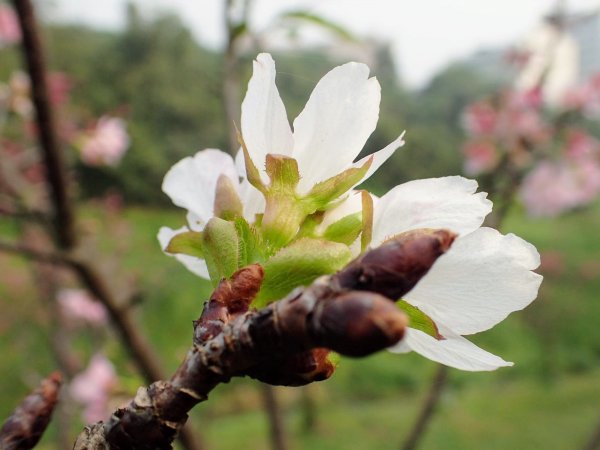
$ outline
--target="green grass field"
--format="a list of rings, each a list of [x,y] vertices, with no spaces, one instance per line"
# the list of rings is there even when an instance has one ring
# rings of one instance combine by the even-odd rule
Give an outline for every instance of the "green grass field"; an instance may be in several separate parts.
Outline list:
[[[465,373],[453,370],[437,416],[423,442],[422,449],[550,449],[555,450],[580,448],[600,415],[600,240],[600,207],[553,220],[526,220],[516,211],[504,227],[534,243],[544,255],[545,278],[539,299],[528,310],[514,315],[491,331],[474,338],[477,343],[517,365],[491,373]],[[382,354],[360,360],[343,359],[333,379],[310,387],[308,392],[317,404],[315,429],[308,433],[303,427],[303,391],[299,389],[278,389],[295,449],[397,449],[408,431],[436,365],[415,355]],[[123,220],[101,214],[95,208],[86,208],[83,227],[98,238],[98,245],[135,276],[143,299],[137,311],[140,325],[149,335],[169,370],[173,370],[191,342],[191,321],[197,318],[210,287],[159,251],[155,236],[160,225],[178,226],[183,223],[183,215],[176,212],[135,208],[125,210]],[[18,258],[0,255],[0,347],[3,353],[0,362],[0,417],[5,417],[24,394],[55,366],[48,342],[51,336],[47,308],[38,300],[28,265]],[[235,380],[231,384],[218,387],[208,402],[197,407],[191,419],[202,433],[209,449],[268,449],[267,426],[256,384],[250,380]],[[117,364],[123,398],[132,394],[141,382],[111,334],[104,342],[104,350]],[[84,361],[99,336],[85,332],[77,334],[72,346]],[[54,443],[56,424],[43,440],[42,449],[58,448]],[[13,237],[17,231],[12,223],[2,223],[0,234]]]

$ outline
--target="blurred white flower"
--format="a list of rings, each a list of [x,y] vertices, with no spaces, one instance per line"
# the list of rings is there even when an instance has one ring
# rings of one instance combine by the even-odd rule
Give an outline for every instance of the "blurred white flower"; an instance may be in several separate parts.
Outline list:
[[[118,381],[115,369],[112,363],[103,354],[96,354],[92,358],[88,366],[85,370],[74,377],[70,384],[69,393],[73,399],[84,406],[83,417],[86,423],[93,423],[101,420],[105,420],[110,412],[108,406],[110,394]]]
[[[122,119],[114,117],[102,116],[92,130],[87,132],[82,138],[81,145],[81,159],[85,164],[93,166],[100,166],[104,165],[115,166],[119,163],[127,150],[129,146],[130,142],[125,123]]]

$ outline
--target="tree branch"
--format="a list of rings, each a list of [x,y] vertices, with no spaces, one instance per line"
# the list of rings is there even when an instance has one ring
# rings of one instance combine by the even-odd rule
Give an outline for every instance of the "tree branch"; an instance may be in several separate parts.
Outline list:
[[[444,230],[420,230],[404,234],[369,252],[352,262],[336,275],[319,278],[308,287],[296,289],[285,298],[257,311],[248,310],[248,305],[260,287],[263,274],[261,266],[255,265],[239,270],[232,278],[221,283],[205,307],[205,311],[194,325],[194,342],[183,362],[169,381],[157,381],[147,388],[141,388],[128,407],[117,410],[106,424],[100,423],[86,428],[80,435],[75,445],[75,450],[114,449],[170,449],[178,430],[186,421],[189,410],[198,403],[206,400],[209,393],[220,383],[226,383],[233,377],[259,372],[261,364],[269,367],[272,360],[319,348],[326,348],[344,355],[356,357],[365,356],[395,344],[403,337],[408,318],[396,306],[394,301],[410,290],[429,269],[438,257],[450,247],[456,235]],[[271,384],[286,384],[289,374],[282,374],[281,383],[273,379]],[[313,379],[305,379],[306,384],[323,378],[321,373]]]
[[[47,378],[42,381],[40,385],[35,391],[25,398],[8,419],[0,430],[0,448],[4,450],[27,450],[33,448],[38,442],[46,428],[51,418],[55,406],[57,402],[59,390],[62,382],[62,375],[58,372],[54,372]]]
[[[17,12],[22,33],[23,53],[30,77],[33,101],[35,107],[37,120],[40,146],[43,152],[52,201],[55,208],[55,229],[58,240],[62,248],[69,249],[75,245],[74,216],[72,205],[69,199],[67,178],[62,156],[55,131],[54,118],[50,104],[45,69],[45,59],[36,23],[34,10],[30,0],[13,0],[14,5]]]

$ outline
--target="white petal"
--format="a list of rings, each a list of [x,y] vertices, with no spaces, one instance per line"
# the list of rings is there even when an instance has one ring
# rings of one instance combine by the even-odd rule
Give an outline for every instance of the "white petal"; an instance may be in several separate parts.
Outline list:
[[[324,215],[322,222],[318,226],[316,230],[317,233],[322,233],[326,230],[328,226],[341,219],[349,215],[362,211],[362,197],[360,192],[354,191],[350,191],[347,197],[338,205],[332,209],[328,210]]]
[[[361,159],[352,165],[355,167],[360,167],[366,163],[368,159],[372,157],[373,159],[371,166],[359,184],[371,177],[379,168],[386,161],[393,155],[398,148],[402,147],[406,143],[403,139],[405,132],[403,132],[398,138],[382,149]]]
[[[161,188],[171,199],[175,205],[182,207],[195,214],[201,221],[206,222],[213,216],[213,208],[217,179],[222,174],[229,176],[236,186],[238,185],[238,175],[231,156],[219,150],[213,149],[198,151],[194,157],[187,157],[176,163],[166,174]]]
[[[421,331],[409,328],[401,342],[388,350],[393,352],[404,353],[408,347],[427,358],[445,365],[459,369],[469,371],[490,371],[505,366],[512,366],[513,363],[505,361],[501,358],[486,351],[460,336],[445,330],[441,333],[447,338],[444,340],[438,340]]]
[[[380,86],[375,78],[369,78],[369,69],[365,64],[349,63],[333,69],[322,78],[313,91],[304,109],[294,122],[294,144],[293,157],[297,159],[302,178],[299,187],[299,192],[304,192],[317,182],[322,181],[341,172],[349,167],[360,152],[368,138],[375,129],[379,114]]]
[[[246,178],[246,173],[244,155],[244,154],[242,150],[240,148],[235,157],[235,166],[239,176],[243,178]]]
[[[274,153],[286,155],[291,155],[293,146],[293,139],[285,108],[275,84],[275,64],[270,54],[263,53],[258,55],[253,64],[253,74],[249,82],[246,96],[242,104],[241,115],[241,131],[251,157],[258,169],[264,169],[266,153]]]
[[[463,237],[458,238],[447,253],[438,259],[431,269],[405,297],[407,301],[416,306],[431,317],[435,322],[440,321],[457,333],[462,335],[475,333],[489,329],[506,318],[511,312],[523,309],[535,299],[542,279],[541,275],[531,272],[540,265],[540,257],[534,246],[512,234],[504,235],[493,229],[481,228]]]
[[[164,252],[169,256],[175,257],[179,261],[189,270],[193,273],[205,279],[210,279],[205,261],[201,259],[187,255],[178,254],[174,255]],[[174,230],[168,227],[161,227],[157,237],[163,251],[174,236],[182,232],[189,231],[185,226],[177,230]]]
[[[264,213],[265,207],[265,199],[262,193],[255,188],[245,179],[243,179],[239,189],[241,201],[244,206],[244,216],[248,222],[253,223],[255,222],[255,215]]]
[[[475,193],[477,186],[476,181],[457,176],[417,180],[397,186],[384,195],[374,206],[374,218],[373,245],[377,245],[393,235],[410,230],[420,228],[445,228],[460,234],[468,233],[476,229],[482,224],[485,217],[491,210],[493,204],[486,198],[488,194],[483,192]]]

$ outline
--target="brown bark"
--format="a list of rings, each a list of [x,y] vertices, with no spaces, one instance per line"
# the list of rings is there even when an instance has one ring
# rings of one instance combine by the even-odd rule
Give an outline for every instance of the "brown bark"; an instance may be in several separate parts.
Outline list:
[[[55,123],[53,113],[50,104],[46,77],[44,53],[36,24],[34,9],[29,0],[14,0],[13,3],[17,12],[22,33],[23,54],[28,70],[31,81],[32,98],[35,107],[40,145],[43,154],[50,194],[55,208],[54,227],[60,247],[67,249],[72,248],[75,244],[74,214],[68,191],[68,181],[62,154],[55,131]]]
[[[232,377],[260,371],[260,365],[270,367],[273,360],[288,358],[293,355],[319,348],[326,348],[344,355],[357,357],[365,356],[397,343],[402,338],[408,320],[392,301],[410,290],[452,243],[454,235],[446,230],[406,233],[354,261],[336,275],[320,278],[308,287],[296,289],[285,298],[257,311],[246,311],[250,292],[254,292],[262,279],[262,270],[256,265],[243,269],[219,286],[199,320],[195,322],[194,342],[185,359],[170,380],[155,382],[147,388],[141,388],[128,407],[116,411],[107,423],[100,423],[86,428],[76,441],[75,450],[112,449],[170,449],[178,430],[186,420],[188,411],[198,403],[207,399],[208,394],[219,384],[228,382]],[[272,380],[272,384],[286,384],[289,375],[283,374],[280,380]],[[205,334],[209,323],[215,327],[211,333]],[[236,287],[247,295],[236,296]],[[232,312],[232,305],[237,305],[237,312]],[[305,384],[315,381],[307,378]]]

